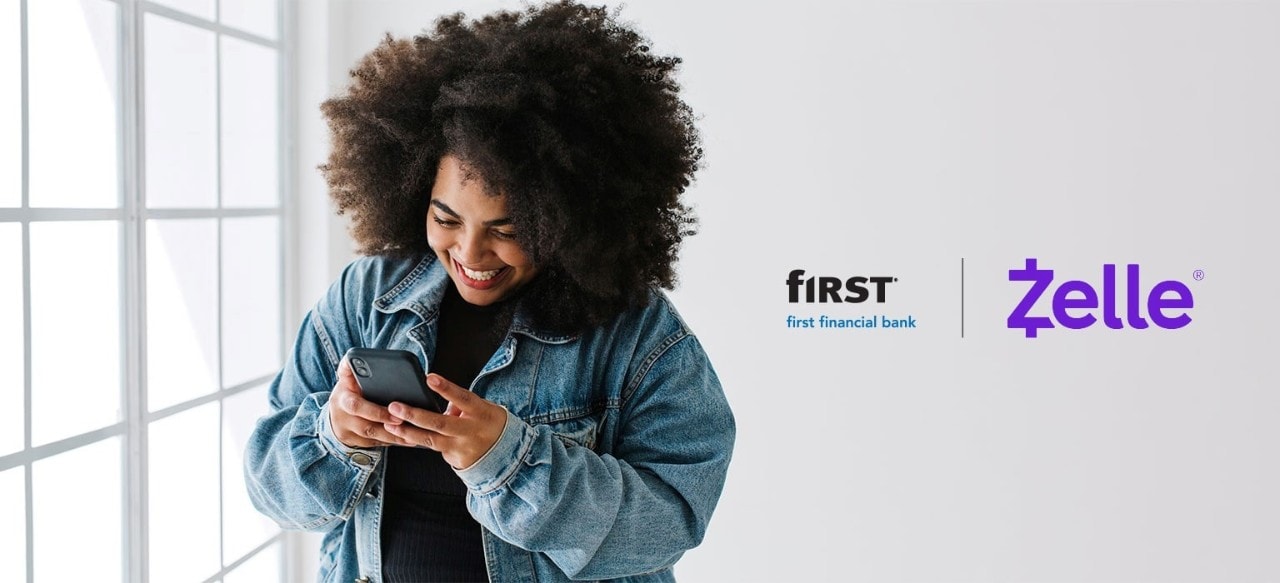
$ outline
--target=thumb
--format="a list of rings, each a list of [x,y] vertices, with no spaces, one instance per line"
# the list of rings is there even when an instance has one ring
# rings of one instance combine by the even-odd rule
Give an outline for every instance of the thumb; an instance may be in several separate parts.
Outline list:
[[[344,356],[339,365],[337,370],[337,374],[340,381],[345,380],[353,382],[356,382],[357,380],[351,367],[348,358]]]

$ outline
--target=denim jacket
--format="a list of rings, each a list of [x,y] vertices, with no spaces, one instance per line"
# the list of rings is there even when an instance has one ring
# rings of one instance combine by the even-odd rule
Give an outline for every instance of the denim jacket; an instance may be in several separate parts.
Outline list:
[[[628,311],[604,325],[576,335],[558,335],[535,329],[518,311],[504,340],[470,387],[473,392],[508,409],[506,425],[495,445],[476,464],[457,472],[468,489],[467,508],[481,526],[486,565],[491,582],[555,582],[577,580],[673,581],[672,566],[684,552],[700,543],[723,486],[735,436],[735,424],[720,384],[701,346],[663,294],[655,290],[646,306]],[[327,402],[341,356],[353,346],[410,350],[426,362],[435,352],[437,316],[449,278],[433,254],[411,259],[365,258],[352,262],[304,320],[289,359],[269,388],[271,412],[259,420],[247,447],[245,469],[248,489],[255,506],[285,528],[323,532],[319,582],[382,581],[380,535],[385,448],[350,448],[337,440],[330,426]]]

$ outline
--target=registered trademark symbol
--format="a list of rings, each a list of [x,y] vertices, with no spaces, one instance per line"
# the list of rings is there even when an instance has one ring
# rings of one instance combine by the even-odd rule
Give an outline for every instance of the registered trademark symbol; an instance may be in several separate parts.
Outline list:
[[[1204,280],[1205,274],[1204,270],[1198,269],[1193,271],[1193,278],[1198,281]]]

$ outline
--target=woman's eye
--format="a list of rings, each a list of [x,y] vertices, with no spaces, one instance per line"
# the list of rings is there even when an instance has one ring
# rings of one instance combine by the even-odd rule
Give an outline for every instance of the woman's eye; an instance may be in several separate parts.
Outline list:
[[[514,240],[517,236],[514,232],[510,232],[495,230],[493,232],[496,237],[500,239],[507,240]]]
[[[432,218],[436,224],[442,227],[448,228],[452,228],[458,225],[457,221],[447,220],[442,219],[437,216],[433,216]]]

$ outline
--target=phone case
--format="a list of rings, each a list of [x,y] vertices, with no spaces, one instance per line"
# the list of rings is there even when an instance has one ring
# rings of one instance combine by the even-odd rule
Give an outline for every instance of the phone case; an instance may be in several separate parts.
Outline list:
[[[425,374],[416,356],[411,352],[400,350],[361,348],[352,348],[347,351],[346,356],[362,393],[366,399],[385,406],[397,401],[416,407],[442,413],[448,402],[427,387],[425,383]]]

